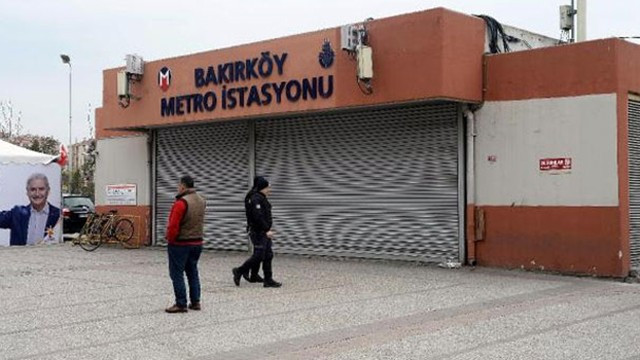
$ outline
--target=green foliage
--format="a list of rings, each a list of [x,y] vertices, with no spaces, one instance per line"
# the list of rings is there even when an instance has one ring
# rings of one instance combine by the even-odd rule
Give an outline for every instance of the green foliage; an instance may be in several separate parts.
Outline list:
[[[0,135],[0,140],[6,141],[15,145],[34,151],[51,155],[55,155],[59,154],[60,142],[51,136],[44,136],[28,134],[22,135],[10,136],[4,137]]]
[[[94,178],[96,162],[96,144],[95,139],[91,139],[87,145],[86,150],[82,150],[86,153],[80,155],[84,158],[84,163],[78,168],[74,168],[71,174],[70,174],[67,166],[63,171],[62,176],[63,192],[68,193],[89,196],[93,201],[95,189]]]
[[[74,169],[71,176],[70,187],[70,193],[75,194],[81,194],[82,192],[83,181],[81,173],[79,169]]]
[[[67,169],[63,169],[61,175],[62,189],[63,193],[70,193],[69,184],[69,173]]]
[[[54,155],[60,154],[59,153],[60,144],[57,140],[50,136],[44,136],[32,135],[33,140],[31,146],[26,147],[31,150],[47,154]]]
[[[87,149],[87,154],[83,165],[81,170],[83,179],[84,180],[82,190],[82,194],[89,196],[95,201],[94,197],[95,187],[94,178],[96,163],[96,143],[95,139],[91,139]]]

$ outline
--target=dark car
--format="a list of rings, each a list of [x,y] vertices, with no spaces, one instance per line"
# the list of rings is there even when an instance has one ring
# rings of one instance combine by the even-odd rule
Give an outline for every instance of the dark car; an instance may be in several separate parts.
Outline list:
[[[88,196],[78,195],[63,195],[63,233],[76,233],[80,231],[85,223],[89,215],[95,213],[95,207],[93,201]]]

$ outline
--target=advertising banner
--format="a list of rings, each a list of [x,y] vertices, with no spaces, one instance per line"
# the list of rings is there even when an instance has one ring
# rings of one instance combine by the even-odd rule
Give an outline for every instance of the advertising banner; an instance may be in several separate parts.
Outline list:
[[[54,163],[48,165],[19,163],[0,163],[0,246],[19,245],[34,245],[60,243],[62,236],[61,183],[61,169],[59,165]]]

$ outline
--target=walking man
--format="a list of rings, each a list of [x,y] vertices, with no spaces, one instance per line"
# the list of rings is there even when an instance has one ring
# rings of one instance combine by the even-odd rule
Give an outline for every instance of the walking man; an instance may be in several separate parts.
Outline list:
[[[259,268],[260,270],[261,260],[252,265],[250,272],[246,272],[242,274],[243,278],[248,282],[253,283],[262,283],[264,282],[263,278],[259,274]],[[258,192],[257,187],[257,183],[262,183],[261,181],[257,181],[257,176],[254,180],[254,186],[249,190],[244,199],[245,205],[245,211],[247,218],[250,216],[252,200],[253,195]],[[252,252],[255,248],[254,239],[250,235],[250,228],[247,222],[247,233],[252,243]]]
[[[251,271],[254,277],[252,269],[256,269],[255,274],[256,276],[261,261],[263,266],[264,279],[263,286],[276,288],[283,285],[273,279],[272,268],[273,251],[272,250],[272,241],[274,234],[272,227],[272,222],[271,205],[267,198],[271,193],[271,188],[269,183],[264,177],[258,176],[254,180],[253,192],[245,199],[245,208],[250,237],[254,247],[252,256],[239,267],[232,269],[234,282],[236,286],[240,286],[240,280],[243,275],[246,276]]]
[[[185,272],[188,280],[190,304],[188,308],[194,310],[201,310],[200,298],[201,290],[197,264],[202,251],[204,216],[206,205],[205,200],[194,190],[194,179],[190,176],[182,176],[178,185],[178,194],[170,212],[166,235],[168,246],[168,253],[169,271],[173,286],[175,297],[174,305],[164,310],[168,313],[182,313],[187,312],[187,298],[184,277]]]

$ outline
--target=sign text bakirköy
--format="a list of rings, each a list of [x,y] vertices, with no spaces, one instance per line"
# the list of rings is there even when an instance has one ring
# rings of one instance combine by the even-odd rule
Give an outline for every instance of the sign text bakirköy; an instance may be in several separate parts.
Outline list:
[[[276,72],[279,76],[283,75],[288,53],[271,54],[265,51],[259,57],[201,68],[194,68],[194,77],[196,89],[214,85],[221,86],[218,92],[212,90],[170,97],[161,99],[161,117],[195,113],[212,112],[219,107],[223,110],[256,106],[267,106],[274,102],[280,105],[283,101],[296,102],[301,99],[305,101],[331,97],[333,93],[333,75],[312,77],[275,82],[267,80]],[[234,85],[251,79],[265,79],[265,83],[248,86]]]

